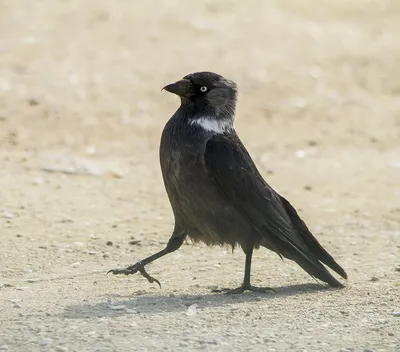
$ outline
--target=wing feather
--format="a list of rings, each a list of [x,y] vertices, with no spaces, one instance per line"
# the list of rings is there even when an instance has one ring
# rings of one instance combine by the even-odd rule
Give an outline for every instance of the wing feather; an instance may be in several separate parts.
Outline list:
[[[334,286],[343,286],[326,269],[320,262],[322,261],[343,276],[344,271],[322,247],[309,231],[290,204],[267,184],[258,171],[253,161],[238,137],[234,135],[215,135],[207,143],[204,156],[204,162],[207,170],[218,192],[234,206],[254,227],[262,237],[268,247],[277,253],[295,261],[312,276],[320,279]],[[318,258],[323,250],[324,258]],[[331,258],[333,263],[322,259]]]

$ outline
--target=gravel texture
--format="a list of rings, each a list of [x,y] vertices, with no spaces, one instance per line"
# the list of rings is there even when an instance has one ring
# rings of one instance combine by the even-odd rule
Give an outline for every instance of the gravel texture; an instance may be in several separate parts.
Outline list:
[[[397,0],[377,1],[271,1],[170,1],[45,0],[39,1],[7,0],[0,1],[0,326],[0,351],[343,351],[400,351],[400,4]],[[272,286],[278,293],[229,295],[211,293],[211,289],[238,286],[243,276],[244,254],[225,248],[213,248],[187,243],[179,251],[152,264],[147,270],[163,284],[161,289],[138,275],[123,278],[105,274],[109,269],[128,265],[164,247],[174,222],[162,182],[158,161],[158,145],[162,128],[177,107],[177,99],[159,90],[166,84],[198,70],[212,70],[238,82],[240,93],[236,129],[268,182],[292,202],[323,245],[347,271],[349,278],[346,289],[332,290],[318,284],[291,261],[283,261],[263,248],[254,254],[253,284]]]

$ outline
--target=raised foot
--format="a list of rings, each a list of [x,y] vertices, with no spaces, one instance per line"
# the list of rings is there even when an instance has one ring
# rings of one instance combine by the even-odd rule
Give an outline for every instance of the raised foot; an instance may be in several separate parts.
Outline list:
[[[122,275],[120,274],[129,275],[134,274],[139,271],[141,275],[145,277],[150,283],[152,283],[156,282],[160,287],[161,289],[161,285],[159,281],[147,273],[142,262],[138,260],[138,262],[126,268],[122,269],[112,269],[107,272],[108,273],[106,274],[111,273],[114,275]]]
[[[227,288],[219,290],[212,290],[212,292],[222,292],[228,294],[240,294],[245,292],[246,291],[256,292],[263,293],[271,292],[276,293],[276,292],[273,288],[265,287],[258,287],[250,285],[243,285],[239,287],[234,289],[227,289]]]

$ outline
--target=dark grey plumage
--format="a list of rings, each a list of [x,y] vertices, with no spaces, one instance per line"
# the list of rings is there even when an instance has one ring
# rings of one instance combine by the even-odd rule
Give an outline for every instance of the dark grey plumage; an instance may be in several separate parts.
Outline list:
[[[311,233],[289,202],[278,194],[267,184],[258,171],[253,161],[234,130],[234,118],[237,96],[236,84],[215,73],[207,72],[189,74],[177,82],[163,88],[181,97],[181,105],[166,125],[162,135],[160,149],[160,161],[164,182],[171,204],[175,218],[175,228],[166,248],[159,252],[127,268],[111,270],[113,274],[132,274],[139,271],[150,281],[160,283],[145,272],[144,266],[158,258],[179,248],[186,237],[196,241],[201,241],[209,245],[240,245],[246,255],[244,283],[230,293],[239,293],[245,290],[264,291],[269,288],[259,288],[251,286],[250,281],[251,261],[253,249],[263,246],[275,252],[280,256],[293,260],[312,276],[321,280],[334,287],[342,287],[341,283],[330,274],[323,264],[328,266],[342,277],[347,279],[347,274],[324,249]]]

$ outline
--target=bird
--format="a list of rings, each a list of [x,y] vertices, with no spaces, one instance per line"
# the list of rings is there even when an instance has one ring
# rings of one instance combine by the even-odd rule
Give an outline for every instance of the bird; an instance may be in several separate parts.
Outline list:
[[[180,248],[186,239],[191,239],[194,243],[202,242],[209,246],[215,245],[237,247],[241,247],[245,255],[244,279],[238,288],[223,290],[227,293],[238,294],[246,291],[263,292],[274,290],[269,287],[258,287],[251,284],[251,269],[253,250],[264,247],[276,253],[281,257],[294,261],[311,276],[337,288],[345,286],[326,269],[325,265],[334,271],[343,278],[347,279],[346,272],[321,245],[311,232],[290,202],[277,193],[262,177],[250,155],[236,133],[234,126],[238,89],[234,82],[216,73],[210,72],[196,72],[187,75],[174,83],[166,85],[163,89],[180,97],[180,106],[166,124],[162,133],[159,151],[160,163],[164,184],[172,209],[175,221],[171,236],[165,248],[158,252],[123,269],[113,269],[108,271],[115,275],[141,273],[151,283],[156,282],[161,286],[160,282],[146,272],[145,266],[159,258]]]

